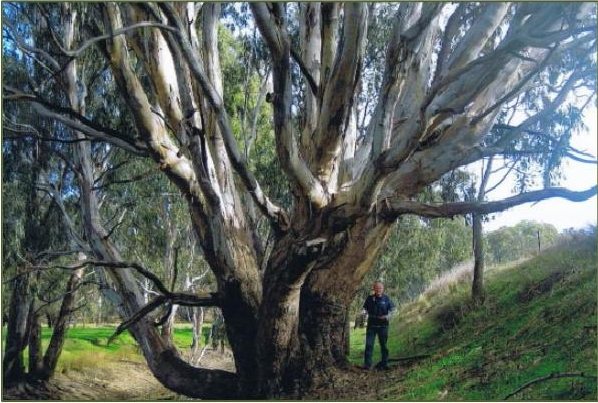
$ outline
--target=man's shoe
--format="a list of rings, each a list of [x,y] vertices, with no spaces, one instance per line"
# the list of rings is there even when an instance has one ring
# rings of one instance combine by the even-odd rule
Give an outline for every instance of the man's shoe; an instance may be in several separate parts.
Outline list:
[[[380,363],[379,363],[375,366],[376,370],[382,371],[389,370],[389,368],[386,364]]]
[[[370,369],[371,371],[371,367],[366,365],[364,365],[360,367],[360,369],[369,371]]]

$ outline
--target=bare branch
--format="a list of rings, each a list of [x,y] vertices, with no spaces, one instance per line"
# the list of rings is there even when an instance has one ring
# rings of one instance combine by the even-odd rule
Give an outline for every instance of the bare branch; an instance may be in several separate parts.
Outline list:
[[[124,331],[150,313],[159,307],[166,302],[166,296],[158,296],[151,301],[145,305],[132,316],[120,324],[112,335],[108,338],[107,343],[108,344],[112,343],[113,340]]]
[[[108,127],[104,127],[82,115],[73,109],[50,103],[34,94],[28,94],[8,85],[3,85],[4,92],[3,99],[30,102],[38,114],[47,118],[56,120],[75,130],[79,131],[92,138],[108,142],[124,149],[136,155],[143,156],[147,156],[147,148],[142,142],[127,136]]]
[[[329,201],[329,196],[319,180],[313,175],[300,152],[299,145],[294,135],[291,122],[292,84],[290,72],[290,40],[285,32],[285,22],[281,5],[277,3],[264,3],[252,2],[250,5],[258,27],[271,53],[273,61],[273,86],[274,92],[269,97],[273,107],[274,127],[276,139],[276,149],[278,157],[286,174],[291,180],[293,186],[299,188],[312,204],[317,207],[324,207]]]
[[[485,193],[488,194],[493,191],[506,181],[510,174],[515,168],[515,164],[514,163],[507,167],[502,167],[501,169],[505,169],[506,168],[506,172],[503,174],[501,178],[494,183],[495,184],[488,189],[487,189]],[[492,174],[497,172],[500,170],[496,170],[489,173]],[[489,157],[493,159],[493,156]]]
[[[307,67],[298,53],[292,46],[290,51],[293,58],[297,63],[301,71],[308,83],[312,93],[317,96],[319,92],[318,86],[313,77],[310,73]]]
[[[598,161],[595,156],[587,152],[579,150],[573,147],[568,147],[568,150],[571,150],[565,153],[565,155],[575,161],[583,163],[596,164],[598,164]],[[580,154],[581,155],[576,155],[576,154]]]
[[[119,184],[124,184],[131,183],[146,179],[155,173],[155,170],[149,170],[143,173],[137,174],[129,178],[117,180],[113,179],[109,182],[103,185],[95,186],[94,185],[93,190],[106,189],[107,187]]]
[[[80,235],[76,227],[67,211],[60,193],[50,182],[47,182],[39,189],[45,192],[51,197],[58,207],[61,213],[64,224],[67,228],[67,231],[71,241],[78,246],[79,250],[85,251],[89,249],[88,244]]]
[[[40,54],[45,60],[51,64],[52,68],[56,69],[60,69],[60,65],[57,60],[53,57],[47,52],[42,49],[33,47],[28,45],[27,44],[24,38],[17,34],[17,30],[13,26],[9,18],[4,18],[3,22],[15,43],[17,47],[27,53],[27,52]],[[45,66],[41,61],[40,63],[46,70],[52,71],[49,67]]]
[[[175,29],[169,26],[160,23],[152,22],[140,22],[128,26],[116,29],[112,31],[108,34],[101,35],[87,40],[77,49],[71,51],[61,47],[61,51],[66,55],[72,58],[79,57],[87,48],[96,43],[104,40],[109,39],[115,36],[121,35],[129,31],[141,28],[150,27],[154,27],[170,31],[175,31]]]
[[[206,94],[221,130],[227,154],[247,189],[260,209],[280,231],[286,231],[290,225],[287,213],[280,207],[274,204],[264,193],[254,174],[245,163],[237,146],[222,100],[209,80],[204,70],[194,52],[190,42],[184,34],[185,30],[182,21],[177,17],[172,5],[165,3],[160,3],[161,8],[171,23],[177,26],[175,33],[187,62],[194,76],[199,82]]]
[[[546,381],[546,380],[562,378],[571,377],[589,378],[595,380],[598,378],[596,376],[588,375],[582,372],[576,372],[574,373],[552,373],[546,376],[534,379],[526,383],[514,391],[505,396],[503,400],[507,400],[511,397],[534,384]]]
[[[220,306],[220,300],[217,294],[213,293],[209,295],[200,295],[184,292],[170,292],[156,275],[136,262],[121,262],[90,260],[84,260],[68,266],[61,265],[47,266],[33,266],[32,271],[43,270],[56,269],[77,270],[89,265],[100,267],[116,269],[125,269],[129,268],[133,269],[147,278],[154,284],[161,294],[145,305],[129,318],[119,325],[115,333],[111,337],[108,342],[109,343],[122,332],[165,303],[186,306]]]
[[[536,202],[555,197],[563,198],[573,202],[581,202],[589,199],[597,194],[597,186],[594,186],[589,189],[582,191],[573,191],[568,189],[557,187],[528,192],[509,197],[500,201],[482,202],[462,202],[432,205],[396,198],[388,198],[381,201],[381,205],[378,209],[379,214],[386,219],[391,221],[404,214],[414,214],[424,217],[433,218],[452,217],[471,213],[482,214],[486,214],[504,211],[512,207],[523,204],[532,202]]]
[[[559,140],[552,137],[548,133],[526,128],[532,125],[526,123],[527,121],[518,126],[514,126],[506,124],[498,124],[494,125],[493,129],[497,129],[510,130],[511,132],[507,137],[512,140],[513,136],[512,133],[515,132],[519,135],[524,133],[532,135],[544,137],[550,142],[558,143]],[[568,145],[564,153],[565,156],[582,163],[597,164],[596,156],[588,152],[576,148]],[[514,154],[523,154],[527,152],[523,150],[520,151],[502,150],[503,153]],[[540,119],[536,119],[537,115],[529,118],[535,122]],[[501,147],[491,146],[497,152]],[[541,151],[533,150],[532,153],[546,152],[546,150]],[[508,141],[501,141],[501,143],[508,143]]]

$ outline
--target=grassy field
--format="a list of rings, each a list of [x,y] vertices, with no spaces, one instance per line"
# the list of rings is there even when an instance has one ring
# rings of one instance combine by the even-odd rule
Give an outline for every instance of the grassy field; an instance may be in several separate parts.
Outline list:
[[[135,342],[128,332],[124,332],[118,336],[108,345],[108,340],[114,333],[117,326],[91,326],[69,328],[65,344],[58,365],[57,371],[64,372],[71,370],[83,370],[90,367],[96,366],[98,362],[108,363],[112,361],[125,360],[142,363],[144,360]],[[179,349],[186,350],[190,348],[192,340],[192,329],[190,325],[176,326],[174,333],[174,341]],[[47,347],[51,334],[51,329],[42,328],[42,345]],[[205,324],[203,330],[204,336],[209,330],[209,324]],[[202,345],[206,339],[202,336]]]
[[[407,400],[411,401],[434,400],[455,401],[470,400],[598,400],[596,379],[597,369],[597,323],[596,238],[588,238],[548,250],[536,257],[509,267],[494,268],[486,272],[487,298],[483,304],[476,305],[470,302],[470,282],[466,276],[446,276],[451,280],[441,281],[414,301],[401,307],[391,323],[389,345],[391,358],[419,357],[414,359],[398,361],[401,368],[378,395],[389,401]],[[82,370],[101,361],[125,360],[143,362],[131,337],[126,333],[119,336],[108,346],[106,342],[116,327],[71,328],[59,364],[58,371]],[[352,332],[350,360],[356,364],[362,363],[365,334],[364,328]],[[180,326],[175,329],[175,343],[182,349],[189,349],[192,335],[190,326]],[[44,337],[48,338],[48,331],[44,328]],[[375,355],[379,354],[376,343]]]
[[[384,394],[390,400],[533,400],[597,400],[597,396],[596,281],[596,238],[589,238],[545,251],[539,256],[509,268],[489,270],[486,275],[487,297],[483,305],[477,306],[470,301],[470,282],[452,283],[441,289],[430,290],[411,303],[401,307],[391,326],[389,345],[390,357],[430,356],[405,366],[405,376],[400,383],[390,384]],[[358,364],[362,361],[364,332],[361,328],[352,337],[352,361]]]

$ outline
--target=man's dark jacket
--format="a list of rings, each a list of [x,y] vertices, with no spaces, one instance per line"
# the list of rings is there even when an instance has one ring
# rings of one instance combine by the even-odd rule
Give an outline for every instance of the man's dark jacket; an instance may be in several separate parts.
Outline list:
[[[382,296],[378,297],[374,295],[369,295],[366,299],[364,303],[363,308],[367,312],[368,316],[368,327],[373,327],[388,326],[388,319],[379,318],[379,316],[383,316],[388,315],[394,309],[394,305],[390,299],[387,295],[383,294]]]

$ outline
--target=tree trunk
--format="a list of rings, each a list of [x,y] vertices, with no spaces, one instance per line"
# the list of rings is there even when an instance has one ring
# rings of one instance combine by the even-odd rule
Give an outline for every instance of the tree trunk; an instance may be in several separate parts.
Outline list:
[[[473,214],[473,238],[474,260],[474,267],[472,287],[472,297],[475,302],[483,302],[485,298],[484,283],[484,253],[482,227],[482,217],[478,214]]]
[[[77,269],[72,272],[67,284],[64,297],[63,297],[59,313],[54,325],[54,329],[50,341],[43,358],[43,366],[38,377],[43,380],[49,380],[54,374],[64,343],[68,329],[68,324],[75,302],[75,294],[81,280],[82,273],[82,269]]]
[[[23,353],[27,345],[27,328],[28,312],[30,304],[29,287],[30,275],[26,273],[27,269],[21,269],[17,276],[13,281],[13,290],[10,301],[6,333],[6,337],[3,361],[3,372],[2,370],[3,381],[6,386],[13,385],[23,380],[25,375],[25,370]]]
[[[347,310],[370,265],[376,258],[389,232],[389,224],[368,218],[362,218],[352,227],[336,234],[330,234],[328,228],[301,238],[314,239],[327,239],[322,245],[306,250],[304,254],[294,253],[289,245],[298,245],[298,240],[281,243],[275,247],[274,255],[278,247],[287,252],[286,257],[295,255],[295,259],[280,260],[281,266],[267,270],[265,274],[265,295],[261,317],[267,319],[260,322],[258,341],[263,350],[258,349],[258,362],[261,371],[259,381],[263,388],[262,395],[269,398],[288,397],[299,398],[305,390],[328,382],[331,368],[347,367]],[[289,277],[289,268],[295,268],[290,273],[302,272],[297,268],[313,266],[304,272],[305,279]],[[283,278],[267,276],[277,270],[286,274]],[[283,287],[268,295],[267,291],[282,283]],[[269,262],[278,262],[275,255]],[[268,278],[276,284],[270,286]]]
[[[191,346],[190,363],[193,364],[199,359],[199,354],[201,346],[201,341],[203,324],[204,320],[204,311],[203,307],[196,307],[191,310],[192,331],[193,333],[192,343]]]
[[[30,307],[28,318],[28,348],[29,357],[28,374],[30,379],[39,379],[39,374],[43,367],[42,358],[41,324],[41,319],[39,314],[35,312],[34,304],[32,303]]]
[[[473,224],[472,235],[474,258],[474,268],[472,286],[472,298],[474,302],[481,303],[485,300],[484,279],[485,262],[483,238],[483,215],[474,213],[472,215]],[[480,203],[484,200],[489,179],[492,172],[493,158],[489,157],[486,166],[482,166],[482,170],[480,186],[478,190],[477,199]]]

